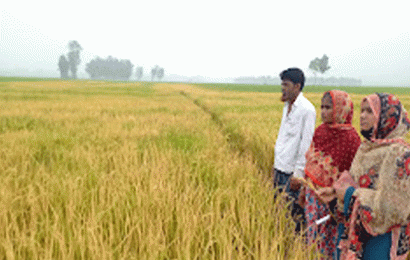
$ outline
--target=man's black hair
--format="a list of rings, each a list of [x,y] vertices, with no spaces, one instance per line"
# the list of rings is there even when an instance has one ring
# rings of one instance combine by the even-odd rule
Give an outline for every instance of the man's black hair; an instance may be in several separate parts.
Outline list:
[[[305,77],[303,71],[298,68],[288,68],[288,69],[281,72],[280,75],[281,80],[288,80],[294,83],[295,84],[300,83],[301,87],[300,86],[300,91],[302,91],[304,87],[305,79]]]

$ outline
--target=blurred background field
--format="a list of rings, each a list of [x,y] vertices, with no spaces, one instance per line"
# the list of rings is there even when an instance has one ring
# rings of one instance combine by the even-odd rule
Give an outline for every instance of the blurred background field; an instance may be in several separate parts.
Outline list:
[[[360,94],[369,94],[377,92],[386,92],[394,94],[408,94],[410,91],[409,87],[387,87],[377,86],[373,87],[369,86],[342,86],[310,85],[303,91],[310,92],[315,92],[322,93],[328,90],[337,89],[345,91],[349,93]],[[240,84],[218,83],[217,84],[211,83],[206,83],[204,84],[196,84],[194,85],[209,89],[218,90],[236,91],[245,92],[264,92],[262,93],[280,92],[282,88],[278,85],[267,85],[253,84],[255,85],[247,84]]]
[[[283,197],[274,201],[269,172],[273,163],[273,149],[279,127],[283,104],[278,92],[237,91],[241,86],[226,87],[218,85],[201,86],[171,83],[80,81],[56,81],[27,80],[15,81],[8,79],[0,82],[0,180],[2,184],[0,188],[0,259],[318,259],[317,253],[305,247],[302,238],[292,233],[294,226],[289,217]],[[320,122],[320,105],[321,93],[306,87],[306,97],[313,102],[317,110],[317,126]],[[354,126],[358,129],[359,103],[364,94],[351,94],[355,104]],[[404,94],[398,94],[405,107],[410,108],[409,97]]]

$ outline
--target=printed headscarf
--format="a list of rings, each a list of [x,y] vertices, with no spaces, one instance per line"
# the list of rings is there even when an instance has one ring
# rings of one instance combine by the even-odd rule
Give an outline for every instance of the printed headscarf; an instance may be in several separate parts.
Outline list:
[[[306,154],[305,174],[309,178],[317,185],[323,187],[330,187],[339,177],[341,172],[349,169],[355,154],[361,142],[358,134],[351,124],[353,116],[353,104],[349,95],[345,92],[336,90],[325,92],[323,96],[330,94],[333,107],[332,124],[322,123],[315,131],[310,148]]]
[[[374,128],[371,139],[374,142],[392,142],[396,141],[401,142],[400,140],[395,137],[400,137],[404,135],[409,131],[410,123],[407,112],[401,104],[401,103],[397,97],[391,94],[381,93],[376,93],[364,98],[362,101],[362,103],[366,100],[368,101],[373,113],[377,119],[373,128]]]
[[[351,167],[350,172],[353,179],[359,186],[354,193],[354,198],[351,202],[350,211],[350,216],[344,239],[341,243],[342,259],[361,259],[363,251],[364,233],[373,236],[392,232],[392,246],[390,252],[390,259],[406,259],[410,248],[410,148],[404,139],[405,135],[410,129],[410,121],[404,108],[396,96],[384,93],[376,93],[365,98],[370,104],[377,120],[373,134],[370,140],[365,140],[358,150]],[[376,105],[379,101],[380,106]]]
[[[331,90],[333,91],[329,91],[325,92],[323,96],[325,96],[328,92],[330,95],[332,100],[333,106],[332,121],[332,125],[331,125],[333,128],[338,127],[342,127],[342,125],[349,126],[351,127],[353,116],[354,109],[353,104],[350,97],[346,92],[338,90]]]

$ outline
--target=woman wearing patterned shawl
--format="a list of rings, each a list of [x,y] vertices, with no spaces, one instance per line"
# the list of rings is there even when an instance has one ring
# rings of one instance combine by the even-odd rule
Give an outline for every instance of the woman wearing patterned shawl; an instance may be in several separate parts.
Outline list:
[[[305,171],[306,179],[314,187],[305,187],[305,203],[304,207],[307,224],[307,238],[309,245],[317,241],[318,249],[327,259],[331,259],[335,258],[337,230],[336,222],[332,221],[318,225],[314,222],[328,215],[333,203],[324,203],[319,199],[315,192],[316,189],[331,187],[343,171],[349,170],[353,159],[361,141],[357,132],[351,124],[353,115],[353,104],[348,94],[345,92],[337,90],[333,90],[324,93],[322,98],[321,111],[322,124],[315,131],[310,148],[306,154],[306,162]]]
[[[350,174],[344,172],[339,180],[333,185],[338,199],[344,203],[344,213],[346,217],[346,228],[340,243],[341,259],[377,259],[404,260],[408,256],[410,240],[410,147],[404,140],[404,136],[410,129],[410,122],[404,109],[397,97],[391,94],[377,93],[364,98],[361,104],[360,126],[362,135],[366,138],[358,150],[351,167]]]

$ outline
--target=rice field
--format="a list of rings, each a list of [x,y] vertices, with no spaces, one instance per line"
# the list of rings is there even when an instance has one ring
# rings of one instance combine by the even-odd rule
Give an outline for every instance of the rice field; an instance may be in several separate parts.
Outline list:
[[[318,259],[317,253],[304,245],[303,238],[293,233],[294,225],[290,218],[283,198],[274,199],[269,174],[273,163],[273,149],[279,127],[282,108],[279,93],[223,91],[219,89],[186,84],[79,81],[4,81],[0,82],[0,195],[0,259]],[[310,93],[307,87],[305,97],[311,100],[319,111],[321,93]],[[358,129],[358,105],[363,94],[353,96],[356,114],[354,125]],[[406,107],[410,109],[409,96],[398,95]]]

